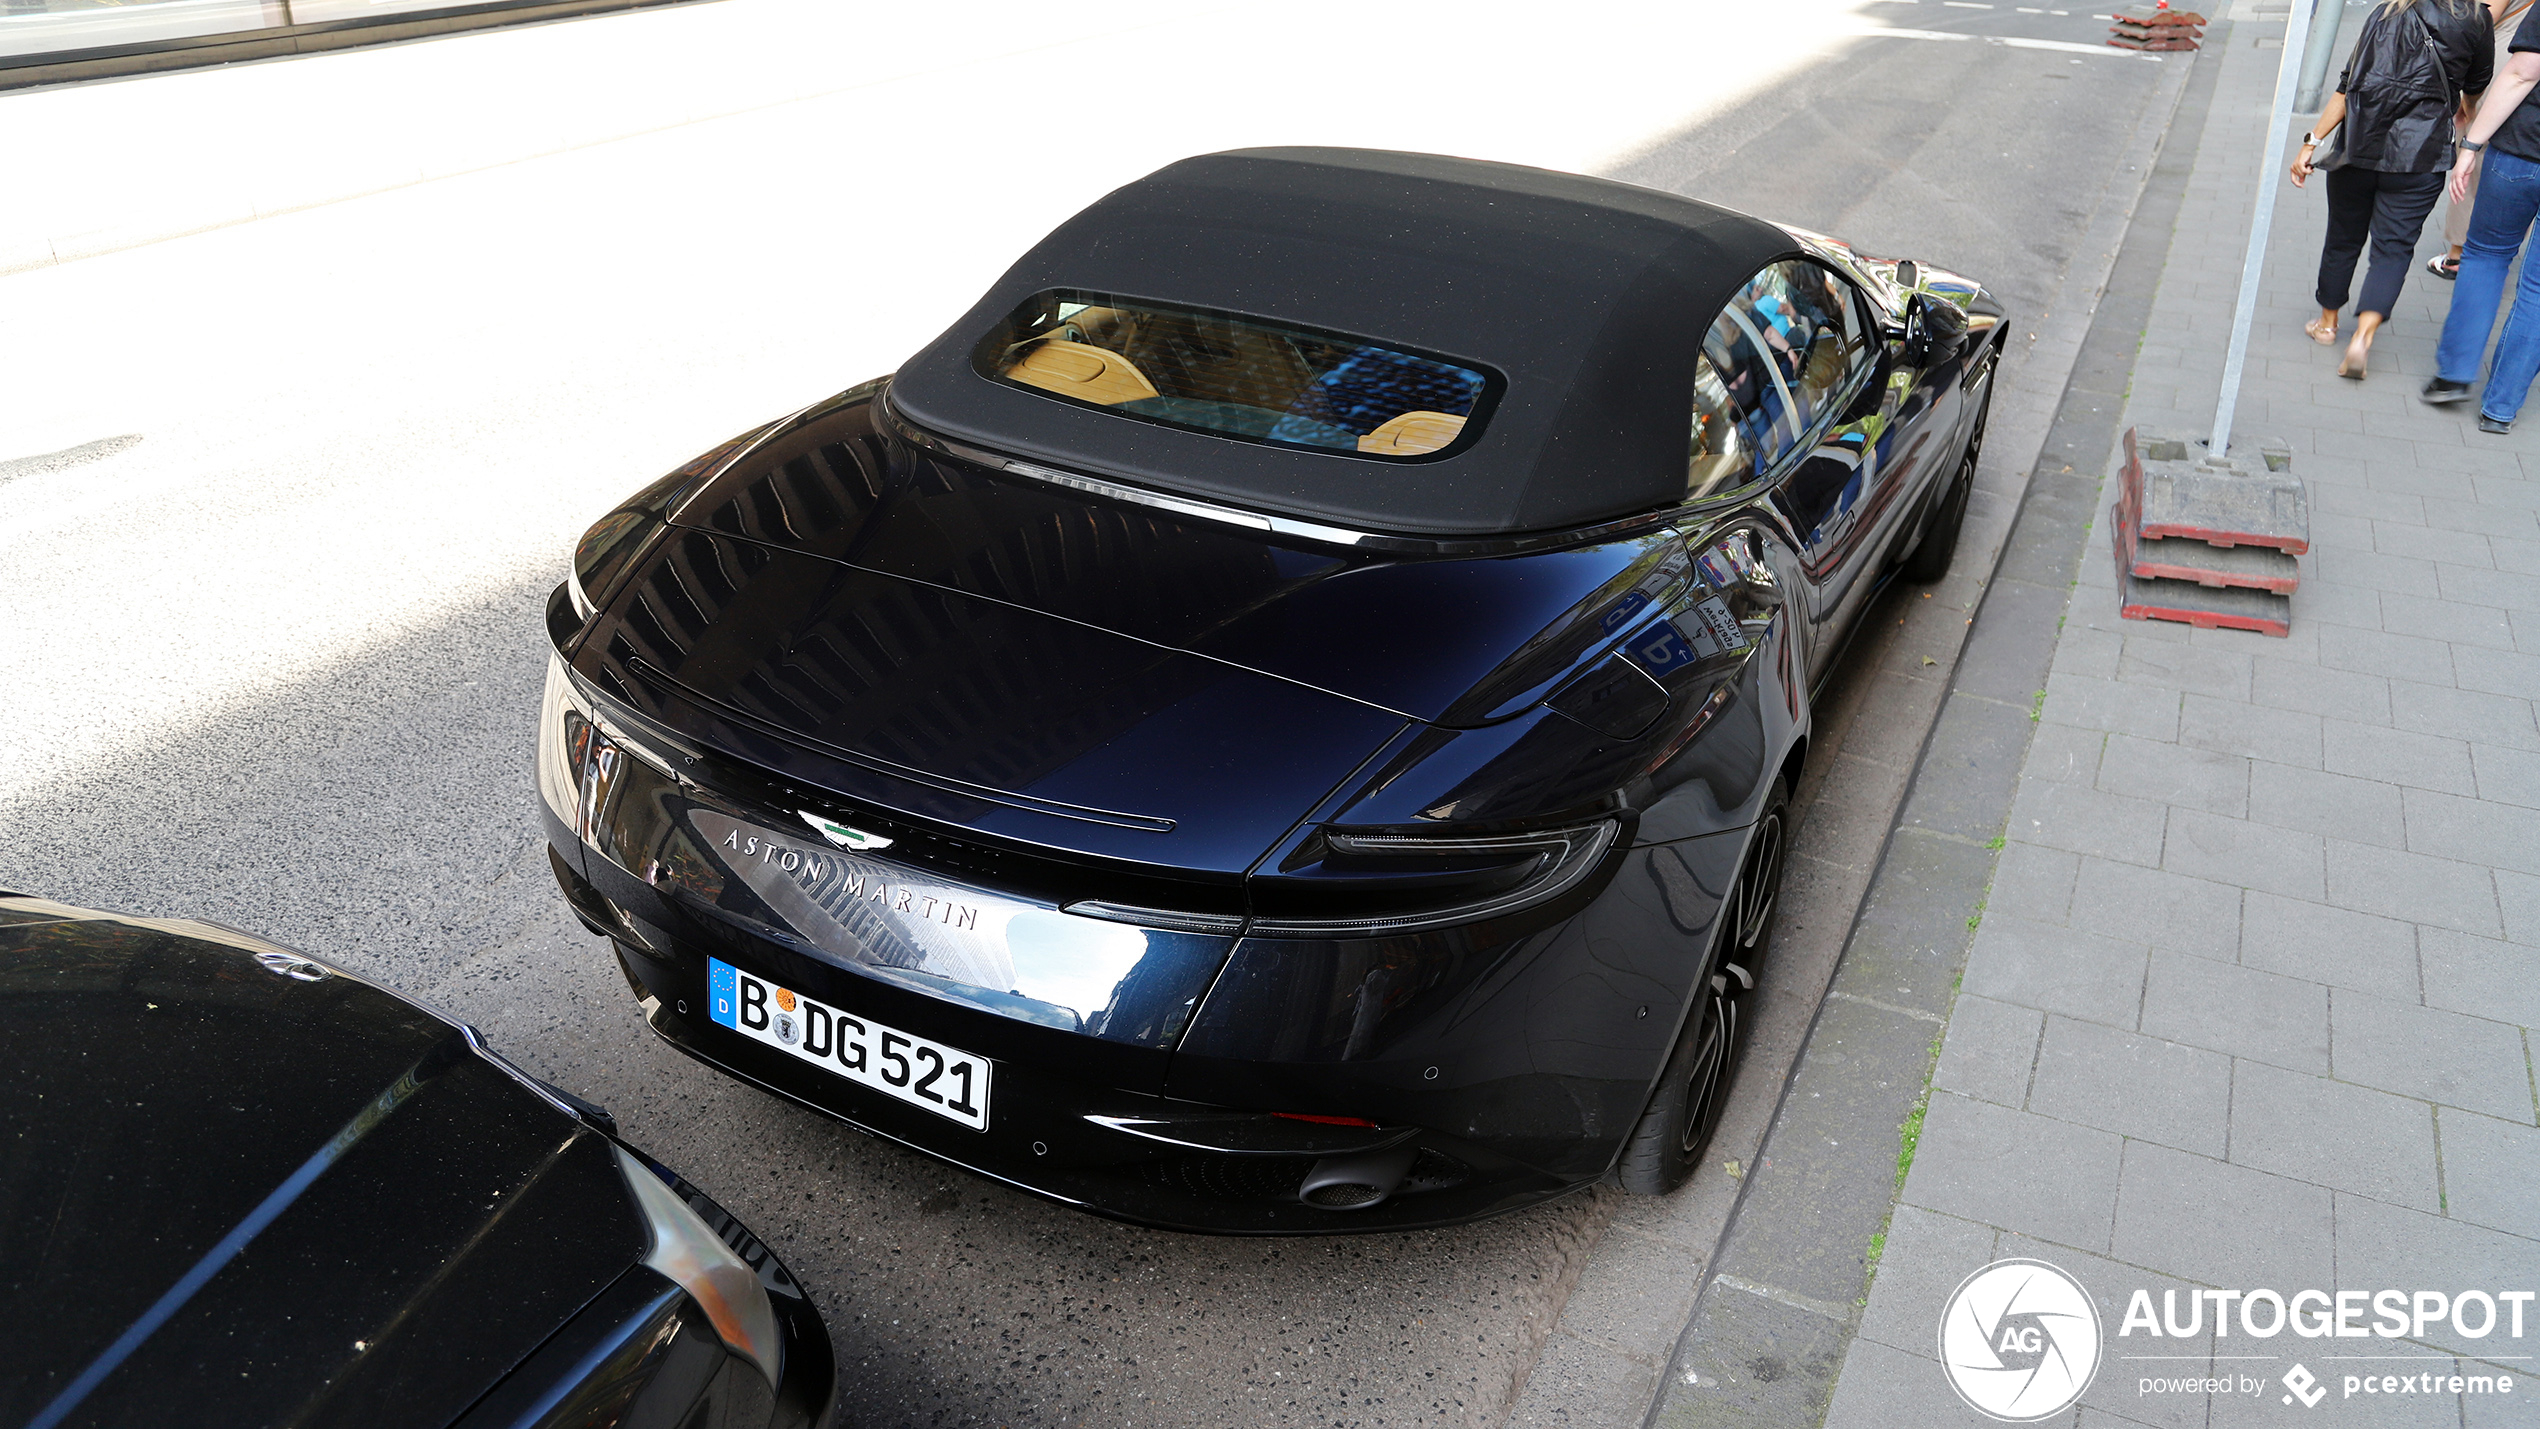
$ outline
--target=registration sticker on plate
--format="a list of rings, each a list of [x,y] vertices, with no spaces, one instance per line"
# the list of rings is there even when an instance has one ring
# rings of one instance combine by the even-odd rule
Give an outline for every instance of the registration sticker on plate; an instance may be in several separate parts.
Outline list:
[[[825,1005],[716,959],[709,959],[709,994],[713,1022],[838,1075],[983,1132],[988,1122],[991,1065],[988,1059],[944,1046]]]

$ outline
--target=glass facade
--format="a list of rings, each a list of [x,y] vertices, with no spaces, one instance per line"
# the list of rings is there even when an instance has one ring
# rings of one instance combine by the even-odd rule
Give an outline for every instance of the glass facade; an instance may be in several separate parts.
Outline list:
[[[281,0],[105,0],[0,0],[0,57],[20,58],[256,30],[289,23]]]
[[[480,10],[498,22],[501,10],[543,4],[549,0],[375,0],[0,0],[0,67],[182,45],[207,39],[246,38],[291,27],[380,21],[419,13]]]

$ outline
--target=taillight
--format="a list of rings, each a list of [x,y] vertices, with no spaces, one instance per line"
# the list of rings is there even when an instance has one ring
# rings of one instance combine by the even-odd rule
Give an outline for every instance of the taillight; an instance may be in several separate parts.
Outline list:
[[[587,842],[592,839],[606,805],[608,793],[626,757],[622,748],[601,731],[595,714],[579,695],[560,656],[552,656],[540,718],[537,764],[541,794],[558,820]]]
[[[1608,820],[1586,825],[1510,834],[1470,836],[1317,832],[1274,874],[1255,878],[1252,887],[1257,911],[1247,930],[1252,936],[1365,937],[1427,930],[1509,915],[1561,896],[1595,871],[1618,836],[1619,824]]]

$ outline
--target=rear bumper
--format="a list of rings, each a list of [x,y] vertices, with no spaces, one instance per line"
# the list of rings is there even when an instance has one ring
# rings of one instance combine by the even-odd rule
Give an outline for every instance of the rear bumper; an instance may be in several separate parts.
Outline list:
[[[1373,1131],[1229,1112],[1226,1108],[1122,1089],[1119,1081],[1162,1084],[1170,1055],[1161,1049],[1128,1048],[972,1011],[821,964],[777,943],[689,919],[677,929],[631,911],[653,892],[603,860],[592,860],[602,884],[582,879],[560,855],[557,870],[566,895],[586,925],[606,934],[654,1032],[679,1050],[718,1070],[846,1122],[861,1131],[1072,1207],[1131,1223],[1199,1233],[1298,1235],[1423,1228],[1471,1221],[1556,1197],[1595,1177],[1563,1177],[1518,1161],[1477,1140],[1391,1124]],[[981,1132],[892,1100],[744,1037],[706,1017],[709,957],[721,957],[829,1004],[996,1061],[990,1125]],[[1373,1208],[1333,1211],[1305,1204],[1297,1193],[1317,1164],[1376,1143],[1414,1158],[1402,1189]],[[681,917],[655,900],[650,911]]]

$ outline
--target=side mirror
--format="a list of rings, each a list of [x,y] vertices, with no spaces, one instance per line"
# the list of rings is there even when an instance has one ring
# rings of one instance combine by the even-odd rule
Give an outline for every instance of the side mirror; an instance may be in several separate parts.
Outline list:
[[[1916,292],[1908,300],[1904,324],[1903,355],[1906,361],[1917,367],[1930,367],[1943,364],[1956,357],[1965,346],[1967,331],[1966,313],[1956,305],[1927,293]]]

